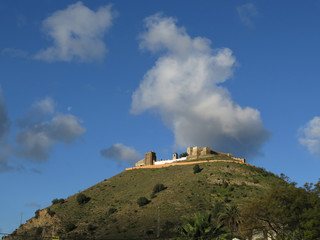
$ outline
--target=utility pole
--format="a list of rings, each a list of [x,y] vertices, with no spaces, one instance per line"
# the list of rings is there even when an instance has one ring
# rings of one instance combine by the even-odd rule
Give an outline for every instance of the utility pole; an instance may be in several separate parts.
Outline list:
[[[160,207],[158,207],[158,219],[157,234],[157,238],[161,237],[160,236]]]

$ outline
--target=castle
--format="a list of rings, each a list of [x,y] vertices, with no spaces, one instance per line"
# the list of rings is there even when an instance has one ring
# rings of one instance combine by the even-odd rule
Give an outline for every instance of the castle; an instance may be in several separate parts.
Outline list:
[[[148,152],[145,154],[145,158],[139,161],[135,164],[135,167],[141,167],[146,166],[157,165],[168,164],[182,161],[199,160],[208,158],[216,156],[225,157],[229,159],[231,158],[233,161],[241,163],[245,163],[245,159],[241,158],[237,158],[233,157],[233,155],[229,153],[224,153],[212,151],[210,147],[199,147],[195,146],[197,147],[188,147],[187,150],[187,155],[189,156],[183,157],[178,158],[178,153],[175,152],[172,159],[164,160],[157,161],[156,153],[154,151]]]

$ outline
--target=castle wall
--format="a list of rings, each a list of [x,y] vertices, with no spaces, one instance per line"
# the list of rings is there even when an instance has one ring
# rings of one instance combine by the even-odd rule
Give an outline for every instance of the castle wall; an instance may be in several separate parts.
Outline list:
[[[183,158],[175,159],[163,160],[157,161],[153,164],[155,165],[159,165],[171,163],[182,161],[184,161],[188,158],[186,157],[181,157]]]

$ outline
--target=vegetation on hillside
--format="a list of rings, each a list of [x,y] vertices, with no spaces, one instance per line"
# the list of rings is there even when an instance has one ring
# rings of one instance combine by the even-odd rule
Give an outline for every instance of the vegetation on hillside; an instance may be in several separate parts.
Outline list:
[[[320,224],[320,205],[319,201],[320,187],[320,182],[314,185],[308,183],[302,188],[296,188],[293,183],[286,182],[284,176],[279,177],[260,168],[228,162],[207,162],[198,164],[201,171],[194,174],[194,165],[177,166],[155,169],[139,169],[126,171],[61,201],[53,201],[50,207],[39,211],[36,218],[31,219],[6,239],[19,239],[23,236],[31,236],[35,239],[42,239],[51,235],[54,225],[56,234],[61,238],[76,239],[135,239],[156,238],[158,222],[158,215],[160,211],[160,237],[216,239],[230,239],[234,237],[245,239],[256,233],[261,233],[269,236],[277,240],[306,240],[319,238]],[[147,199],[148,204],[139,204],[139,198]],[[40,222],[47,222],[41,226]]]

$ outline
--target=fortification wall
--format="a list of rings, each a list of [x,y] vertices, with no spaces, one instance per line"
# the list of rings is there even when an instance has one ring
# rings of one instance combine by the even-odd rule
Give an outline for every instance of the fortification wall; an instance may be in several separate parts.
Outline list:
[[[202,163],[215,162],[228,162],[241,164],[249,166],[256,167],[256,166],[246,163],[238,161],[232,160],[204,160],[200,161],[184,162],[176,162],[167,164],[155,165],[144,166],[138,167],[126,168],[126,170],[143,169],[147,169],[162,168],[172,166],[189,165]]]
[[[174,159],[162,160],[154,162],[154,165],[159,165],[171,163],[180,161],[184,161],[188,158],[186,157],[182,157],[184,158]]]

